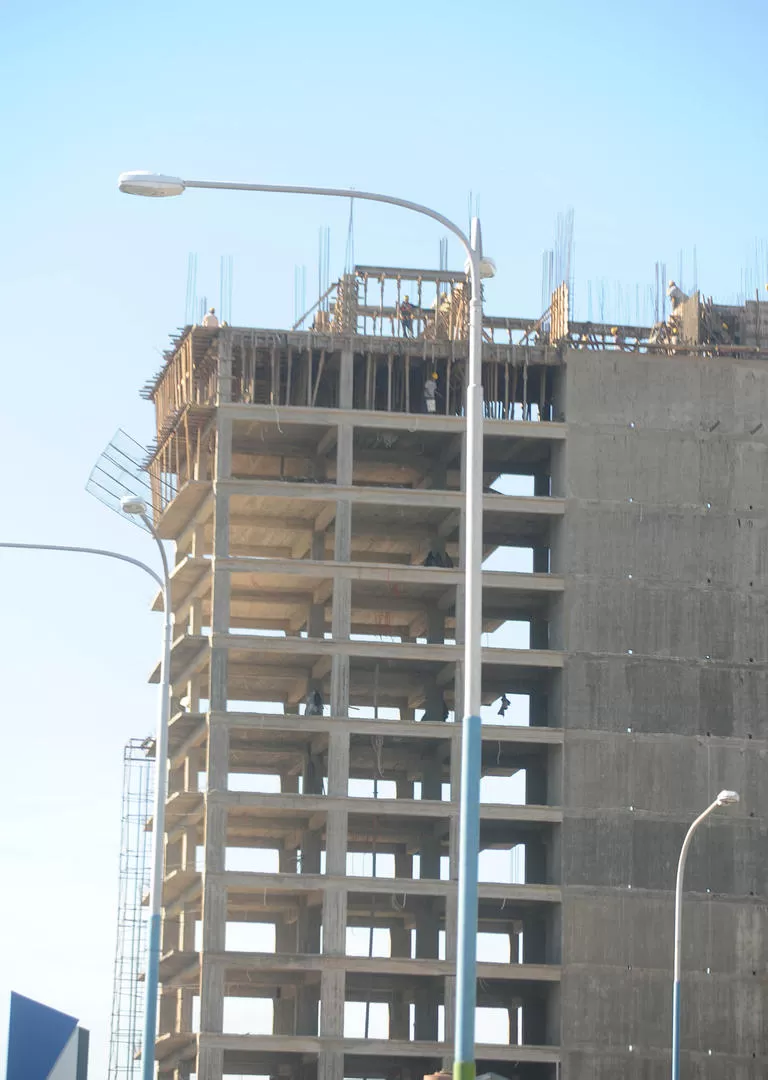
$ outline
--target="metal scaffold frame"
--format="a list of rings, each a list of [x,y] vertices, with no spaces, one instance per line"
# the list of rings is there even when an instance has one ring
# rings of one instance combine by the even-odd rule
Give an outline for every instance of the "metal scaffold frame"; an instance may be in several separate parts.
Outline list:
[[[144,984],[142,980],[147,950],[147,921],[142,908],[142,899],[149,886],[151,845],[151,835],[146,826],[151,814],[154,780],[154,745],[152,739],[133,739],[127,742],[123,752],[123,781],[118,909],[110,1035],[108,1080],[130,1080],[139,1074],[138,1052],[140,1048],[144,1009]]]

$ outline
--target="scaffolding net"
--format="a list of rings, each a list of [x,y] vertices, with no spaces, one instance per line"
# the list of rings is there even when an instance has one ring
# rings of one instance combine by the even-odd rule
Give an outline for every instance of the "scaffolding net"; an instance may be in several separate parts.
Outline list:
[[[144,974],[147,948],[147,922],[141,901],[149,886],[151,851],[151,833],[146,826],[151,813],[154,771],[154,743],[152,739],[131,739],[124,749],[118,912],[110,1035],[108,1080],[132,1080],[139,1075],[139,1060],[144,1014]]]

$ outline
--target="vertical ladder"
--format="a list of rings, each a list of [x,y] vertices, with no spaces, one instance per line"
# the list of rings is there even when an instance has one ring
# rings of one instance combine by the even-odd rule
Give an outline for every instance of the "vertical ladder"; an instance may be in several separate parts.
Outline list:
[[[144,1014],[144,984],[141,980],[146,965],[147,923],[142,907],[142,899],[149,886],[151,853],[151,835],[146,826],[151,813],[154,778],[154,740],[131,739],[123,750],[123,777],[118,909],[109,1052],[108,1080],[135,1080],[139,1075],[138,1053],[140,1049]]]

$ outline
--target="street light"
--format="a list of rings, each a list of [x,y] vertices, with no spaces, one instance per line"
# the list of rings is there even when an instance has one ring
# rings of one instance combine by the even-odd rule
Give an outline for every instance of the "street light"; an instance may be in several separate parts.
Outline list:
[[[358,190],[189,180],[147,172],[134,171],[121,174],[117,183],[123,193],[153,197],[174,197],[191,188],[313,195],[355,199],[396,205],[436,220],[458,238],[466,253],[471,289],[469,312],[469,356],[465,411],[467,430],[465,502],[464,714],[462,739],[458,901],[457,981],[454,1057],[454,1080],[475,1080],[474,1058],[476,983],[477,886],[479,842],[479,799],[481,760],[481,691],[483,431],[482,362],[482,309],[481,278],[493,276],[495,268],[491,259],[483,259],[479,218],[472,218],[470,237],[445,216],[425,206],[404,199]],[[143,1080],[152,1080],[152,1073],[147,1071],[147,1061],[154,1048],[145,1044]]]
[[[684,839],[678,862],[675,898],[674,959],[672,1055],[672,1080],[679,1080],[680,1070],[680,1008],[681,984],[680,975],[681,953],[681,925],[683,880],[687,855],[693,835],[700,824],[718,807],[738,803],[740,798],[737,792],[730,790],[722,790],[715,799],[692,823]]]
[[[162,657],[160,675],[160,706],[156,740],[155,799],[153,826],[153,860],[151,872],[150,916],[145,1004],[145,1025],[142,1055],[142,1074],[151,1080],[154,1070],[154,1050],[156,1022],[161,919],[161,901],[164,855],[164,826],[167,778],[167,749],[170,708],[170,659],[172,632],[169,568],[165,549],[148,517],[146,504],[140,499],[128,495],[120,501],[123,511],[140,517],[156,542],[160,553],[163,571],[162,578],[146,564],[130,556],[110,550],[76,546],[26,543],[0,542],[0,548],[22,550],[53,551],[88,554],[114,559],[134,565],[146,572],[160,587],[163,599],[164,623]],[[146,1052],[150,1048],[148,1074]]]
[[[172,622],[169,567],[165,549],[149,517],[146,503],[141,498],[126,495],[120,500],[123,513],[139,517],[156,542],[162,560],[164,584],[163,589],[164,626],[161,678],[160,710],[156,740],[156,759],[153,828],[153,853],[150,882],[148,951],[147,956],[144,1026],[142,1042],[142,1075],[145,1080],[153,1080],[154,1074],[160,953],[161,944],[162,892],[164,869],[165,809],[167,796],[168,732],[170,714]]]

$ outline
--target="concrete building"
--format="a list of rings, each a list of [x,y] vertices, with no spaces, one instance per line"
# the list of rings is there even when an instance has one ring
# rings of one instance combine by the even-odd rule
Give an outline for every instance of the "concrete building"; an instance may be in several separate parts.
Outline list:
[[[463,275],[363,268],[343,279],[318,331],[187,327],[144,392],[156,405],[158,434],[150,465],[158,531],[176,543],[174,685],[158,1058],[161,1080],[217,1080],[231,1073],[327,1080],[361,1077],[413,1080],[450,1064],[453,1017],[462,663],[461,649],[464,422],[460,409],[466,352]],[[496,567],[516,548],[519,570],[488,569],[483,580],[485,727],[479,932],[483,938],[477,1003],[485,1012],[477,1069],[523,1080],[661,1080],[669,1070],[673,888],[677,855],[688,822],[723,787],[740,790],[742,804],[714,817],[698,836],[689,862],[684,961],[683,1076],[700,1080],[765,1076],[766,788],[765,784],[766,568],[768,564],[768,355],[752,348],[648,348],[649,329],[622,328],[623,350],[611,348],[611,327],[564,326],[559,311],[557,341],[545,320],[486,318],[484,540]],[[397,302],[384,303],[384,283],[418,280],[412,338],[402,338]],[[268,1002],[272,1025],[233,1032],[226,1018],[233,999]],[[232,948],[234,927],[246,923],[274,926],[274,951]],[[437,412],[424,411],[422,384],[432,371],[437,377]],[[432,315],[421,285],[453,299]],[[374,945],[357,956],[349,935],[363,928]],[[526,638],[509,647],[510,622],[526,624]],[[370,304],[366,289],[381,278],[381,302]],[[368,1034],[355,1023],[363,1007],[371,1018]]]

